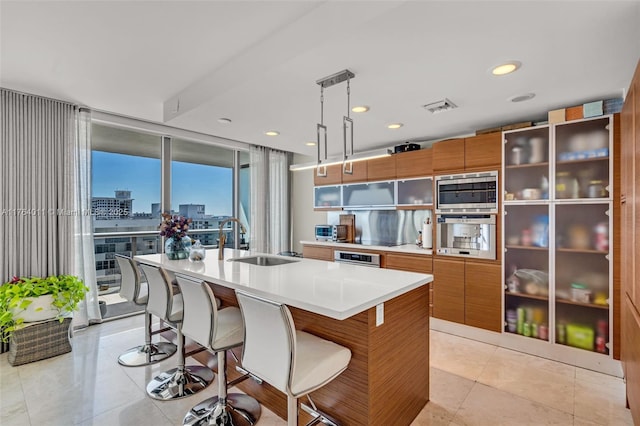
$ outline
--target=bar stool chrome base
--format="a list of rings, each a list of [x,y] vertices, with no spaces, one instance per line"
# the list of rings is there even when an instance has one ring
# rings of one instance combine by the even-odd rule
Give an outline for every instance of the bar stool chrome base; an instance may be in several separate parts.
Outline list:
[[[183,419],[183,426],[200,426],[213,425],[236,426],[251,426],[255,425],[260,417],[261,411],[261,407],[257,400],[248,395],[239,393],[232,393],[227,395],[226,404],[220,401],[218,396],[213,397],[203,401],[192,408]]]
[[[150,345],[141,345],[130,349],[118,358],[118,364],[129,367],[133,367],[149,365],[156,363],[170,357],[176,352],[177,348],[175,344],[167,342],[161,342],[157,343],[153,343]]]
[[[208,368],[200,366],[186,366],[183,372],[176,368],[163,372],[151,380],[148,384],[146,389],[149,396],[158,400],[174,400],[192,395],[204,389],[213,381],[214,375],[213,371]]]

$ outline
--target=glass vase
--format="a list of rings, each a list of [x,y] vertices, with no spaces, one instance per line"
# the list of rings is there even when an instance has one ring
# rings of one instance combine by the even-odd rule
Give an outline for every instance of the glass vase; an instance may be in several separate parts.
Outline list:
[[[187,259],[189,256],[189,250],[191,246],[191,239],[186,236],[180,239],[172,237],[167,239],[165,242],[165,253],[169,260],[174,260]]]

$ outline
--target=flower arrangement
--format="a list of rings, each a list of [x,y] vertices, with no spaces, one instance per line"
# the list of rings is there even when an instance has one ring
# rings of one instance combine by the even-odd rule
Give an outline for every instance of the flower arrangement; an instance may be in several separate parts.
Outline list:
[[[160,231],[160,236],[168,238],[183,239],[181,238],[185,237],[189,229],[189,225],[193,220],[190,218],[186,218],[182,216],[178,215],[172,215],[166,212],[161,214],[162,218],[163,218],[158,228]]]
[[[46,277],[13,277],[11,281],[4,283],[0,288],[0,325],[2,341],[8,341],[15,329],[25,321],[20,315],[37,297],[51,295],[51,309],[57,311],[56,318],[62,322],[66,314],[77,309],[78,303],[83,300],[88,289],[78,277],[70,275],[54,275]],[[42,307],[35,310],[42,310]]]

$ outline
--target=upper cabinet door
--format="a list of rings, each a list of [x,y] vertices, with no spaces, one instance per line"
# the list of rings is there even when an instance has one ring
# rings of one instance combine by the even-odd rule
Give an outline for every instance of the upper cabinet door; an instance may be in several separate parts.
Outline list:
[[[338,184],[342,183],[342,164],[335,164],[337,165],[326,166],[326,176],[318,176],[317,169],[313,169],[314,177],[314,185],[317,186]]]
[[[438,142],[433,144],[433,170],[434,174],[446,171],[463,171],[465,167],[465,139],[454,139]]]
[[[367,181],[375,181],[396,179],[396,156],[391,156],[367,160]]]
[[[367,176],[368,166],[367,161],[358,161],[354,162],[348,162],[345,164],[346,172],[343,168],[342,175],[342,183],[363,182],[367,181]]]
[[[432,157],[432,148],[424,149],[395,154],[396,160],[396,176],[398,179],[405,178],[429,176],[433,174]]]
[[[483,134],[465,139],[465,155],[464,157],[466,169],[483,168],[489,167],[500,168],[501,164],[502,144],[502,132],[495,132],[493,133]]]

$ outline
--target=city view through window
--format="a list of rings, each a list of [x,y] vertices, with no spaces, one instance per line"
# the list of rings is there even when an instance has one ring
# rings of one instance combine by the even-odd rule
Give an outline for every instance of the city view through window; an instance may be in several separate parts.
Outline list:
[[[162,139],[158,136],[94,124],[92,128],[92,211],[98,288],[101,295],[118,293],[120,284],[120,277],[115,257],[116,253],[130,256],[162,252],[162,239],[157,232],[161,217],[161,190],[162,174],[161,153]],[[177,214],[193,219],[188,236],[206,246],[217,247],[219,239],[219,227],[221,222],[233,215],[233,150],[215,147],[180,139],[171,139],[171,214]],[[241,196],[239,218],[248,230],[248,206],[241,200],[249,198]],[[240,172],[240,185],[248,195],[248,169]],[[227,224],[224,231],[227,237],[227,246],[235,246],[233,229]],[[248,235],[241,234],[240,248],[248,249]]]

